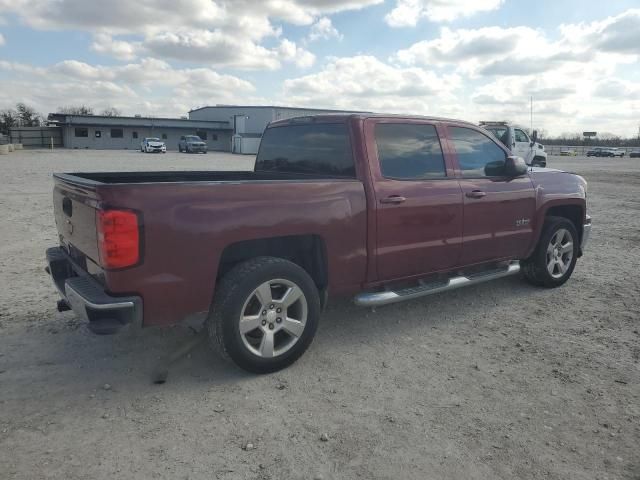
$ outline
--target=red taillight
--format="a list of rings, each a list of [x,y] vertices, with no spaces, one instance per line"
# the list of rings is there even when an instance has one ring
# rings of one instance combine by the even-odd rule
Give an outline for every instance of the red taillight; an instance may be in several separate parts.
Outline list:
[[[97,210],[96,221],[98,237],[98,247],[101,265],[107,269],[114,269],[128,267],[137,264],[140,259],[140,245],[138,217],[134,212],[123,210]]]

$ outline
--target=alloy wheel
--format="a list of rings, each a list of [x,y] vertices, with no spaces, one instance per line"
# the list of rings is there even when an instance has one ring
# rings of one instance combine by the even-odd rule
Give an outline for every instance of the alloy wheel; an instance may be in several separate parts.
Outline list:
[[[307,301],[301,288],[293,282],[285,279],[273,279],[261,284],[249,295],[242,308],[238,324],[240,334],[245,347],[255,355],[264,358],[272,358],[281,355],[293,347],[298,341],[302,335],[307,321],[308,309]]]
[[[547,248],[546,259],[548,273],[555,279],[561,278],[568,270],[571,265],[573,257],[573,238],[569,230],[562,228],[557,230],[551,238],[550,242]]]

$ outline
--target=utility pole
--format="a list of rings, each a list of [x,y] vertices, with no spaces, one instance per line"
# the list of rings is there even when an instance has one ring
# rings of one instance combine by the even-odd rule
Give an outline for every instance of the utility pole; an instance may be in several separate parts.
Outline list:
[[[531,96],[530,99],[530,134],[533,134],[533,96]]]

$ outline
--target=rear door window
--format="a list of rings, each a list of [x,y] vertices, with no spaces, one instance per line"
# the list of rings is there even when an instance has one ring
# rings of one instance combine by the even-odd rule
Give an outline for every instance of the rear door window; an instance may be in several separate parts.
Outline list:
[[[315,175],[323,175],[355,178],[355,169],[347,127],[346,123],[313,123],[315,124],[290,125],[268,128],[263,135],[256,161],[255,171],[269,171]]]
[[[406,180],[420,180],[446,177],[446,171],[443,153],[436,129],[433,125],[419,124],[385,123],[380,123],[375,126],[375,135],[381,172],[384,177],[393,179]]]

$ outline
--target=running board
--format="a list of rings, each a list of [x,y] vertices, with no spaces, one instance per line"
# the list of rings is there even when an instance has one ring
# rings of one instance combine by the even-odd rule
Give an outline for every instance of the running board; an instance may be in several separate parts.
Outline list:
[[[424,283],[415,287],[392,291],[371,292],[358,294],[354,299],[356,305],[368,307],[375,307],[417,298],[437,293],[477,284],[516,274],[520,271],[520,265],[518,261],[510,262],[506,267],[476,273],[465,276],[456,276],[440,282],[428,283]]]

